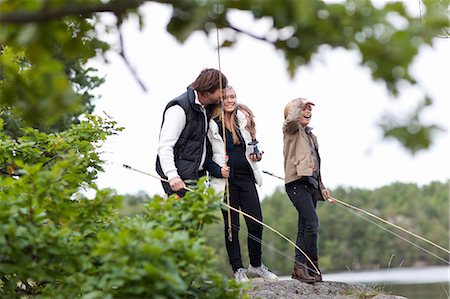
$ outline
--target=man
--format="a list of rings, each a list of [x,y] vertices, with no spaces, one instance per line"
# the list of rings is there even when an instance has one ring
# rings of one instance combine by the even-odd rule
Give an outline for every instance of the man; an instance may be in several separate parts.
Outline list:
[[[219,71],[215,69],[209,68],[201,71],[197,78],[191,85],[187,87],[187,91],[169,102],[166,107],[164,112],[162,124],[160,132],[156,164],[156,170],[161,177],[168,180],[168,183],[162,181],[162,185],[167,195],[176,194],[184,197],[187,181],[195,181],[205,174],[203,167],[206,156],[206,135],[213,106],[221,102],[221,93],[220,87],[225,88],[228,84],[227,78]]]

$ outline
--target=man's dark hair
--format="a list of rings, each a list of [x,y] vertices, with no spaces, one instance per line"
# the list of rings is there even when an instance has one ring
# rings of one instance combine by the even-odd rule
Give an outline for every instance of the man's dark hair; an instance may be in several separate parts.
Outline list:
[[[207,92],[212,93],[221,87],[224,88],[228,85],[228,81],[225,75],[218,70],[212,68],[208,68],[202,70],[196,80],[192,83],[191,87],[199,93],[203,95]],[[222,87],[220,84],[219,77],[222,82]]]

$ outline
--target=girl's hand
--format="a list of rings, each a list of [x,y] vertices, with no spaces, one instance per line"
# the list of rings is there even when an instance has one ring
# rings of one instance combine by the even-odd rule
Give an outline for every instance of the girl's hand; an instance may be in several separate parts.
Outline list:
[[[255,162],[259,162],[262,158],[262,156],[263,152],[261,153],[254,154],[256,153],[254,153],[250,154],[250,159]]]
[[[230,167],[225,165],[226,166],[222,166],[221,169],[221,173],[223,178],[229,178],[230,172]]]

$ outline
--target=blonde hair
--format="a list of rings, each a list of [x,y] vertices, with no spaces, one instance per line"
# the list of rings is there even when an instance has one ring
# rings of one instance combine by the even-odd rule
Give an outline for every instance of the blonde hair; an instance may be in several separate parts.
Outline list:
[[[247,124],[245,128],[248,130],[252,138],[255,139],[256,133],[256,126],[254,120],[254,115],[250,108],[243,104],[237,104],[237,109],[231,112],[230,117],[230,128],[228,128],[232,134],[234,144],[240,144],[240,140],[238,136],[239,131],[237,117],[237,110],[242,110],[247,119]],[[217,120],[218,122],[222,122],[222,113],[223,109],[220,103],[214,107],[211,118]],[[232,86],[228,86],[224,89],[227,91],[232,91],[236,94]]]
[[[256,125],[254,119],[254,115],[252,111],[247,105],[243,104],[238,104],[238,109],[241,110],[246,117],[247,121],[247,125],[245,127],[251,135],[252,139],[256,139]]]
[[[305,104],[306,102],[310,102],[310,101],[304,98],[299,97],[299,98],[294,99],[287,103],[284,110],[284,118],[286,119],[289,113],[289,111],[294,103],[299,103],[300,109],[304,110]]]

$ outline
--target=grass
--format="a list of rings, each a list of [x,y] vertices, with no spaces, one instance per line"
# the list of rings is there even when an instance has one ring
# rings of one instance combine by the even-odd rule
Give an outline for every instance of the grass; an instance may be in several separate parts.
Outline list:
[[[343,295],[355,297],[359,299],[363,299],[372,298],[378,295],[382,294],[386,294],[382,288],[378,286],[367,286],[367,289],[350,290],[346,291]]]

